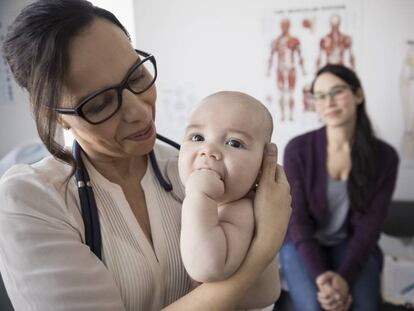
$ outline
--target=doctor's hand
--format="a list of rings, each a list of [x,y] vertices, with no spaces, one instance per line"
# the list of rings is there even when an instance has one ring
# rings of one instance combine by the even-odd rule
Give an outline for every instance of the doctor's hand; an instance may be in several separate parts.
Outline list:
[[[255,233],[254,239],[263,244],[263,248],[267,253],[269,260],[273,260],[283,241],[287,228],[291,212],[291,203],[290,188],[286,176],[282,167],[277,164],[277,148],[275,144],[271,143],[265,147],[259,183],[254,199]]]
[[[201,170],[196,170],[191,173],[186,182],[185,187],[186,191],[186,195],[193,194],[198,192],[206,195],[212,199],[217,201],[224,193],[224,184],[220,177],[218,173],[212,170],[206,169],[199,169]]]

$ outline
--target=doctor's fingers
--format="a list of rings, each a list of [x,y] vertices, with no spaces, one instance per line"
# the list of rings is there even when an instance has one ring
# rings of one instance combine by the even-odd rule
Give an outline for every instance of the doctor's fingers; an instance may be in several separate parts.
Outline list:
[[[276,170],[277,160],[278,151],[276,145],[272,143],[268,143],[270,144],[267,144],[263,154],[261,173],[259,184],[264,183],[269,183],[273,182],[276,174]]]

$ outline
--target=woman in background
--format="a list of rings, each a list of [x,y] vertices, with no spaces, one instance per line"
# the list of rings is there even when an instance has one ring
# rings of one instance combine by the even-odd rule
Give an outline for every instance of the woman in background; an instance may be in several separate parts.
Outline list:
[[[360,81],[354,72],[341,65],[327,65],[318,71],[312,85],[312,95],[318,113],[325,126],[319,129],[299,136],[290,141],[285,150],[284,159],[284,167],[291,187],[292,201],[292,214],[286,241],[281,250],[280,257],[282,267],[296,310],[342,310],[375,311],[379,310],[380,296],[380,275],[382,264],[382,256],[377,244],[392,196],[395,185],[399,160],[396,152],[392,147],[374,136],[370,121],[366,113],[364,93]]]
[[[276,166],[277,148],[270,143],[264,152],[263,171],[254,201],[256,231],[245,259],[236,273],[223,281],[203,284],[190,292],[190,280],[181,261],[179,242],[183,189],[178,176],[177,151],[155,143],[156,62],[151,54],[132,48],[127,32],[114,15],[83,0],[41,0],[28,5],[14,21],[3,44],[4,54],[18,84],[28,90],[39,136],[52,155],[33,165],[18,165],[7,171],[0,181],[0,267],[5,286],[15,310],[69,311],[84,310],[98,311],[179,310],[225,310],[265,306],[274,302],[279,294],[277,286],[263,294],[261,285],[266,276],[266,269],[273,260],[282,242],[290,214],[290,193],[283,171]],[[85,243],[87,237],[82,215],[78,186],[73,173],[82,160],[88,172],[97,207],[102,238],[100,259]],[[76,159],[54,140],[59,127],[70,130],[82,150]],[[152,151],[156,154],[160,171],[173,186],[173,192],[164,191],[148,156]]]

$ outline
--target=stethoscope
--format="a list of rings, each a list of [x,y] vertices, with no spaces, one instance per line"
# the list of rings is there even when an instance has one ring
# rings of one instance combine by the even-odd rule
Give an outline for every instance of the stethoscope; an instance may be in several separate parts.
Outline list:
[[[81,153],[82,149],[76,140],[74,140],[72,148],[72,153],[77,163],[77,168],[75,172],[81,207],[82,216],[85,230],[85,243],[98,258],[101,259],[101,234],[99,218],[95,198],[89,176],[82,160]],[[165,191],[169,192],[173,190],[173,186],[163,176],[158,165],[154,151],[152,150],[149,154],[150,162],[158,181]],[[173,141],[157,133],[156,138],[180,150],[180,145]]]

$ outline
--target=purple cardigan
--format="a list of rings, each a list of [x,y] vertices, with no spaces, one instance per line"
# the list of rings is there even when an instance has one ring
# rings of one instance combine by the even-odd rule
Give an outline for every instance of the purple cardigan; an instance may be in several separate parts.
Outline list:
[[[318,242],[314,237],[318,225],[326,214],[327,208],[327,184],[326,151],[327,143],[325,126],[317,130],[309,132],[295,138],[288,143],[284,153],[284,167],[291,188],[292,202],[292,214],[289,225],[287,239],[293,242],[303,258],[308,269],[314,279],[320,274],[330,269],[327,261]],[[375,256],[382,262],[382,254],[377,244],[392,196],[396,180],[399,160],[396,151],[389,145],[378,139],[378,161],[380,168],[377,173],[375,186],[370,195],[369,212],[362,214],[350,209],[346,222],[348,233],[348,249],[337,272],[351,285],[371,254]]]

